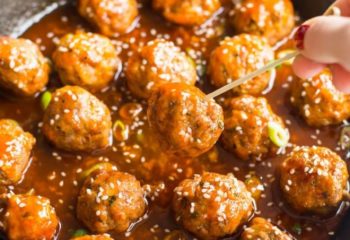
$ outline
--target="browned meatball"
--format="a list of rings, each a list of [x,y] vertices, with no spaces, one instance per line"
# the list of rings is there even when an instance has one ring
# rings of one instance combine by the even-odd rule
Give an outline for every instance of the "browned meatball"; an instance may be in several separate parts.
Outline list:
[[[211,53],[210,62],[208,69],[208,73],[210,74],[212,84],[217,87],[221,87],[254,71],[259,69],[274,59],[274,52],[264,38],[247,34],[243,34],[231,38],[227,38],[221,42],[219,46]],[[234,94],[247,94],[256,95],[261,93],[268,86],[269,82],[273,76],[273,72],[269,71],[233,89]]]
[[[104,148],[110,145],[111,131],[112,123],[110,113],[106,105],[87,91],[79,87],[70,86],[66,86],[55,91],[52,96],[52,100],[47,108],[45,112],[43,123],[43,132],[47,139],[57,147],[69,151],[91,151]]]
[[[343,194],[347,186],[348,172],[346,164],[337,154],[326,148],[320,147],[298,147],[283,161],[281,168],[281,174],[280,185],[284,196],[288,203],[297,211],[302,213],[307,212],[325,214],[337,207],[343,198]]]
[[[278,148],[271,140],[269,134],[269,124],[273,123],[285,130],[285,133],[288,134],[288,130],[286,129],[282,119],[273,112],[269,104],[265,98],[258,98],[246,95],[244,95],[239,97],[226,100],[223,105],[224,110],[225,128],[221,139],[225,149],[234,153],[241,159],[245,160],[252,159],[260,159],[274,154]]]
[[[57,48],[53,54],[52,57],[55,67],[58,72],[62,82],[67,85],[77,85],[91,91],[98,91],[106,87],[113,79],[120,65],[120,61],[116,50],[111,41],[107,38],[101,35],[90,33],[79,32],[75,34],[66,34],[60,41]]]
[[[165,40],[159,39],[158,40],[150,41],[146,46],[141,49],[140,53],[134,55],[129,59],[126,70],[126,74],[128,86],[132,93],[139,97],[144,98],[150,97],[152,91],[162,84],[169,82],[182,82],[190,85],[194,85],[197,79],[196,70],[194,63],[189,57],[171,42]]]
[[[242,0],[240,3],[236,4],[232,12],[233,15],[231,21],[235,29],[239,33],[247,33],[266,37],[270,44],[274,44],[290,34],[295,25],[293,4],[292,4],[291,0]]]
[[[49,79],[50,67],[48,60],[43,56],[38,47],[38,46],[29,40],[25,39],[15,39],[7,37],[0,37],[0,86],[18,95],[25,96],[31,96],[39,92],[44,89]]]
[[[168,20],[177,24],[186,25],[200,25],[208,20],[220,9],[221,5],[220,0],[153,0],[153,5],[155,9],[160,9],[162,12],[164,17]]]
[[[197,88],[193,86],[177,83],[169,83],[160,86],[152,95],[149,101],[148,114],[149,123],[158,137],[162,148],[173,155],[185,157],[196,157],[204,153],[214,146],[223,131],[223,113],[222,108],[211,99],[207,99],[204,93]]]
[[[254,208],[254,200],[252,199],[243,182],[236,179],[232,174],[224,175],[213,173],[205,173],[201,176],[197,175],[192,179],[187,179],[181,182],[175,190],[173,201],[173,208],[176,216],[176,220],[182,224],[184,228],[193,233],[201,239],[217,239],[234,233],[242,224],[246,222],[253,212]]]
[[[139,181],[133,176],[126,173],[115,171],[96,171],[89,176],[85,181],[78,198],[77,213],[78,218],[93,232],[102,233],[112,230],[118,232],[126,231],[132,223],[144,214],[146,207],[146,203],[144,197],[144,193]]]
[[[49,199],[40,196],[24,195],[10,195],[7,200],[7,210],[6,210],[4,226],[9,240],[31,240],[46,239],[48,240],[53,239],[58,229],[59,222],[54,209],[50,204]]]
[[[332,73],[327,69],[318,75],[309,79],[295,79],[292,84],[291,97],[291,102],[299,111],[302,116],[306,121],[308,125],[318,127],[339,124],[350,117],[350,98],[346,95],[335,88],[332,82]]]
[[[72,240],[113,240],[113,238],[112,238],[108,235],[88,235],[84,236],[75,238],[70,239]]]
[[[282,231],[277,227],[273,225],[266,220],[262,218],[256,217],[251,222],[249,227],[244,229],[240,239],[243,240],[293,240],[294,238],[287,233],[286,233]]]
[[[22,128],[15,121],[7,119],[2,119],[0,122],[0,184],[2,185],[15,184],[21,180],[30,162],[30,157],[32,149],[36,141],[34,137],[28,132],[24,132]]]
[[[115,37],[128,32],[131,30],[137,18],[138,14],[137,0],[78,0],[78,10],[81,16],[88,20],[93,25],[98,28],[101,33],[108,36]]]

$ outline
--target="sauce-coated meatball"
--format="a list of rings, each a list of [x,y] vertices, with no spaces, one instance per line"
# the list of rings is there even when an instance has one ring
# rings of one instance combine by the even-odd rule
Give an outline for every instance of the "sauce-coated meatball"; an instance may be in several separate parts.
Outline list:
[[[30,162],[30,157],[32,149],[36,141],[34,137],[28,132],[24,132],[22,128],[15,121],[7,119],[2,119],[0,122],[0,184],[3,185],[14,184],[18,182],[22,179],[24,173]]]
[[[153,7],[162,11],[164,17],[171,22],[182,25],[200,25],[208,20],[218,11],[221,6],[220,0],[153,0]]]
[[[46,239],[48,240],[53,239],[58,228],[59,222],[54,209],[50,204],[49,199],[40,196],[24,195],[10,195],[7,200],[7,210],[6,210],[4,226],[9,240],[31,240]]]
[[[284,161],[281,166],[281,174],[280,185],[284,196],[288,203],[297,211],[302,213],[307,212],[325,214],[337,207],[343,198],[343,194],[347,186],[348,172],[346,164],[337,154],[326,148],[320,147],[297,147]]]
[[[246,95],[244,95],[239,97],[227,99],[223,104],[224,111],[225,127],[221,140],[225,149],[234,153],[241,159],[245,160],[252,159],[259,159],[274,154],[278,148],[270,139],[269,134],[268,125],[272,122],[278,125],[287,132],[287,130],[281,118],[274,113],[266,99],[261,97],[258,98]]]
[[[18,95],[25,96],[31,96],[39,92],[44,89],[49,79],[49,75],[51,70],[48,60],[43,56],[38,47],[38,46],[29,40],[25,39],[15,39],[7,37],[0,37],[0,86]]]
[[[245,223],[254,211],[254,201],[243,183],[235,178],[232,174],[224,175],[213,173],[205,173],[201,176],[197,175],[192,179],[187,179],[181,182],[174,191],[173,204],[173,208],[176,216],[176,220],[182,224],[186,229],[202,239],[217,239],[232,234],[244,223]]]
[[[243,240],[292,240],[295,239],[288,234],[282,231],[277,227],[273,225],[266,220],[258,217],[253,219],[248,228],[245,228],[242,234],[240,239]]]
[[[112,125],[110,113],[106,105],[83,88],[71,86],[66,86],[55,91],[52,96],[52,100],[47,108],[45,112],[43,124],[43,132],[47,139],[57,147],[69,151],[91,151],[104,148],[110,145],[111,129]]]
[[[105,171],[101,170],[93,173],[86,179],[78,197],[77,214],[78,218],[93,232],[103,233],[112,230],[118,232],[126,231],[132,223],[144,214],[146,207],[146,203],[144,197],[144,193],[139,181],[133,176],[126,173],[115,171]]]
[[[53,54],[52,57],[55,67],[58,72],[62,82],[67,85],[77,85],[91,91],[97,91],[102,89],[108,85],[113,79],[120,65],[120,61],[116,50],[111,41],[107,38],[101,35],[90,33],[79,32],[75,34],[67,34],[61,39],[56,50]]]
[[[291,97],[291,102],[299,111],[302,116],[306,121],[308,125],[318,127],[339,124],[350,117],[350,98],[346,95],[335,88],[332,82],[332,75],[329,70],[325,70],[318,75],[309,79],[295,79],[292,84]]]
[[[233,15],[231,19],[233,26],[238,33],[247,33],[266,37],[270,44],[274,44],[290,34],[293,29],[295,24],[294,16],[294,10],[292,2],[289,0],[243,0],[236,5],[232,12]]]
[[[88,20],[93,25],[98,28],[101,33],[108,36],[115,37],[125,33],[129,32],[133,26],[137,18],[138,14],[137,0],[78,0],[78,10],[81,16]]]
[[[141,49],[140,53],[133,55],[129,60],[127,65],[126,74],[128,86],[132,93],[141,98],[148,98],[151,94],[152,91],[160,85],[169,82],[182,82],[190,85],[194,85],[197,79],[196,70],[193,60],[191,59],[183,52],[171,42],[160,39],[152,41],[150,41],[146,46]]]
[[[84,236],[71,239],[72,240],[112,240],[114,239],[110,237],[110,236],[106,234],[104,235],[86,235]]]
[[[210,74],[211,82],[215,87],[221,87],[250,73],[262,67],[272,60],[274,59],[274,52],[264,38],[246,34],[242,34],[237,36],[223,40],[217,48],[211,53],[209,66],[208,69],[208,73]],[[267,88],[270,80],[273,76],[272,72],[269,71],[233,89],[234,94],[246,94],[257,95]]]
[[[222,108],[211,99],[207,99],[204,93],[197,88],[193,86],[177,83],[169,83],[160,86],[152,95],[149,101],[148,114],[149,123],[158,137],[162,148],[173,155],[185,157],[196,157],[204,153],[214,146],[223,131],[223,113]]]

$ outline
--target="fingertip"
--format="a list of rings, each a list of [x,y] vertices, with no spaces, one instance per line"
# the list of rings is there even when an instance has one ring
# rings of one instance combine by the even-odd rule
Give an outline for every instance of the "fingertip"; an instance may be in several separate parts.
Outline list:
[[[295,74],[300,78],[305,79],[310,78],[316,75],[322,71],[326,66],[323,64],[317,63],[311,60],[304,57],[305,56],[299,55],[301,56],[297,56],[293,63],[292,67]]]
[[[344,68],[339,65],[331,65],[330,68],[332,72],[333,78],[333,83],[334,85],[338,90],[348,94],[350,93],[350,72],[346,71]]]

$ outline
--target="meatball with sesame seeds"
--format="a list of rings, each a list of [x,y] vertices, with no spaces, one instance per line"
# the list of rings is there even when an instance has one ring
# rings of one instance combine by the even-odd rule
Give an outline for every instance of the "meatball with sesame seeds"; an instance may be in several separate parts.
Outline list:
[[[211,79],[211,83],[216,87],[221,87],[250,73],[262,67],[274,59],[274,52],[264,38],[246,34],[242,34],[231,38],[227,38],[220,42],[220,45],[211,53],[208,71]],[[274,75],[272,71],[269,71],[244,83],[237,87],[232,89],[234,94],[246,94],[257,95],[267,88]]]
[[[291,102],[299,111],[301,115],[306,121],[308,125],[316,127],[340,124],[343,121],[350,117],[350,100],[349,96],[337,90],[332,82],[332,74],[327,68],[318,75],[309,79],[294,79],[291,90]]]
[[[0,122],[0,185],[5,185],[14,184],[18,182],[22,179],[25,172],[30,162],[30,158],[31,152],[36,140],[30,133],[26,132],[20,127],[18,123],[12,120],[6,119],[1,119]]]
[[[73,238],[70,240],[112,240],[114,239],[109,236],[110,235],[105,234],[103,235],[87,235],[79,237]]]
[[[15,39],[8,37],[0,37],[0,86],[5,89],[10,91],[17,95],[24,96],[32,96],[43,90],[48,82],[51,69],[49,62],[43,55],[36,44],[26,39]]]
[[[160,86],[152,95],[149,101],[148,114],[148,119],[153,131],[159,139],[160,144],[165,151],[176,156],[187,157],[197,157],[211,149],[217,141],[223,130],[223,112],[221,107],[212,99],[208,99],[204,93],[194,86],[178,83],[169,83]]]
[[[96,171],[89,176],[85,181],[78,197],[77,212],[78,219],[80,219],[92,232],[103,233],[110,231],[123,232],[127,230],[132,223],[138,219],[144,214],[146,207],[146,203],[144,197],[144,192],[138,180],[133,176],[127,173],[115,171],[103,171]]]
[[[143,47],[139,53],[135,54],[129,59],[126,70],[127,83],[130,90],[133,94],[141,98],[149,98],[152,91],[162,84],[169,82],[176,82],[185,83],[190,85],[194,85],[197,79],[196,68],[193,60],[189,57],[171,42],[161,39],[147,42],[147,45]]]
[[[32,240],[45,239],[49,240],[54,238],[59,226],[59,221],[56,215],[55,210],[50,204],[50,200],[41,196],[25,195],[9,195],[6,200],[6,210],[4,226],[7,236],[9,240]]]
[[[121,63],[116,50],[111,41],[107,38],[98,34],[78,32],[79,33],[65,35],[60,41],[55,51],[52,56],[52,60],[62,82],[67,85],[76,85],[84,88],[90,91],[95,92],[105,88],[113,79],[120,67]]]
[[[81,16],[83,17],[92,24],[104,35],[112,37],[117,37],[122,34],[124,34],[132,30],[133,26],[137,20],[138,12],[137,0],[78,0],[78,10]]]
[[[278,149],[278,146],[273,142],[269,133],[269,125],[272,123],[285,131],[285,134],[289,136],[288,132],[281,118],[273,112],[267,100],[261,97],[257,98],[249,95],[245,95],[235,98],[230,98],[224,101],[223,106],[224,110],[225,128],[221,140],[225,149],[234,153],[242,160],[247,160],[251,159],[255,160],[267,157],[267,156],[274,155]]]
[[[109,110],[105,104],[87,91],[82,88],[75,86],[66,86],[55,91],[52,96],[52,99],[47,108],[44,115],[43,126],[43,132],[47,139],[57,147],[64,150],[71,151],[86,151],[88,152],[105,148],[110,145],[112,123]]]
[[[237,33],[247,33],[265,37],[267,38],[270,44],[274,44],[286,37],[291,33],[295,25],[294,12],[293,4],[291,0],[242,0],[240,3],[236,4],[231,14],[231,22],[234,28]]]
[[[348,172],[346,164],[338,155],[327,148],[321,147],[296,147],[286,159],[282,162],[281,169],[280,185],[283,195],[292,208],[301,213],[306,213],[327,214],[338,207],[343,198],[343,194],[346,192],[348,177]]]
[[[230,235],[236,232],[239,227],[247,221],[254,211],[254,201],[243,183],[235,178],[232,174],[224,175],[206,172],[202,176],[197,175],[192,179],[187,179],[181,182],[174,190],[173,203],[173,209],[175,213],[176,220],[182,224],[185,229],[202,239],[216,239]]]

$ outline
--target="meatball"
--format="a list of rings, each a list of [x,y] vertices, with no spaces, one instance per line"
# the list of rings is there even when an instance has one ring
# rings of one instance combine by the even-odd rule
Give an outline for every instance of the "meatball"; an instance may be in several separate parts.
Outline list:
[[[0,37],[0,86],[12,92],[17,95],[24,96],[32,96],[44,89],[48,82],[51,69],[48,60],[43,56],[38,47],[38,46],[29,40],[25,39],[15,39],[7,37]]]
[[[128,32],[132,29],[135,24],[138,14],[137,0],[78,0],[78,10],[81,16],[83,17],[97,28],[104,35],[112,37],[116,37],[120,35]]]
[[[90,33],[79,32],[75,34],[66,34],[60,41],[57,48],[53,54],[52,57],[55,67],[58,72],[62,82],[67,85],[77,85],[94,92],[104,88],[113,80],[116,73],[119,69],[121,63],[116,50],[111,41],[107,38],[101,35]]]
[[[179,83],[169,83],[160,86],[152,95],[149,101],[148,114],[149,123],[157,137],[163,149],[176,156],[185,157],[197,157],[211,149],[215,145],[223,130],[223,113],[222,108],[211,99],[206,98],[205,94],[196,87]]]
[[[339,124],[350,117],[350,97],[339,91],[335,88],[332,82],[332,73],[327,69],[311,79],[295,79],[292,84],[291,93],[291,102],[299,111],[302,116],[306,121],[308,125],[318,127]]]
[[[4,185],[15,184],[21,180],[27,168],[30,163],[30,158],[31,152],[36,140],[30,133],[26,132],[19,126],[17,122],[7,119],[2,119],[0,122],[0,185]]]
[[[291,33],[295,25],[293,4],[292,4],[291,0],[242,0],[241,3],[236,4],[232,12],[231,22],[237,33],[247,33],[262,36],[267,38],[270,44],[274,44],[286,37]]]
[[[192,179],[187,179],[181,182],[174,190],[173,207],[177,221],[181,223],[186,229],[202,239],[215,239],[233,234],[242,224],[246,222],[253,212],[254,208],[254,200],[252,199],[243,182],[239,181],[232,174],[224,175],[206,172],[201,176],[197,175]]]
[[[225,124],[225,128],[221,140],[225,149],[234,153],[242,160],[254,159],[257,160],[275,154],[279,147],[270,139],[269,132],[269,124],[274,123],[281,129],[283,129],[287,135],[289,131],[286,129],[282,119],[273,112],[267,100],[261,97],[258,98],[246,95],[244,95],[239,97],[228,99],[223,103]]]
[[[288,234],[282,231],[277,227],[273,225],[266,220],[262,218],[257,217],[252,220],[252,221],[249,227],[245,229],[244,230],[242,234],[240,239],[243,240],[293,240],[294,238]]]
[[[343,194],[347,186],[348,172],[346,164],[337,154],[326,148],[322,147],[296,147],[293,151],[283,162],[281,166],[281,171],[280,186],[284,196],[288,203],[297,211],[301,213],[307,213],[326,214],[328,213],[339,205],[343,198]]]
[[[109,235],[105,234],[106,235],[88,235],[75,238],[71,239],[72,240],[113,240]]]
[[[126,173],[115,171],[96,171],[89,176],[85,181],[78,198],[77,213],[78,218],[93,232],[102,233],[112,230],[118,232],[126,231],[130,225],[144,214],[146,207],[146,203],[144,197],[144,193],[139,181],[133,176]]]
[[[126,70],[127,83],[129,88],[133,94],[141,98],[149,98],[152,91],[160,85],[169,82],[176,82],[185,83],[190,85],[194,85],[197,79],[196,70],[194,62],[172,42],[166,41],[162,39],[158,40],[150,41],[146,46],[141,49],[140,53],[134,55],[129,59]]]
[[[209,66],[208,69],[208,73],[210,74],[211,82],[215,87],[221,87],[254,71],[259,69],[274,59],[274,52],[264,38],[247,34],[243,34],[231,38],[227,38],[221,42],[219,46],[211,53]],[[264,73],[233,89],[233,94],[247,94],[256,95],[261,93],[268,86],[269,82],[274,76],[273,72],[269,71],[269,72]]]
[[[182,25],[192,26],[195,25],[200,25],[204,23],[208,20],[220,9],[221,5],[220,0],[153,0],[153,7],[162,11],[164,17],[171,22]]]
[[[59,221],[57,217],[54,209],[50,204],[49,199],[40,196],[24,195],[10,195],[7,200],[7,208],[5,216],[4,226],[7,236],[10,240],[24,240],[53,239],[57,231],[59,225]]]
[[[110,145],[112,123],[109,110],[104,103],[99,100],[87,91],[79,87],[73,86],[66,86],[55,91],[52,96],[52,100],[46,110],[44,115],[43,126],[43,132],[47,139],[57,147],[64,150],[71,151],[91,151],[105,148]]]

